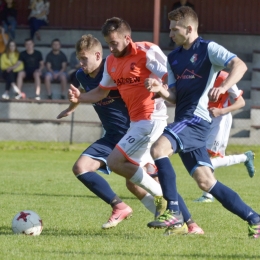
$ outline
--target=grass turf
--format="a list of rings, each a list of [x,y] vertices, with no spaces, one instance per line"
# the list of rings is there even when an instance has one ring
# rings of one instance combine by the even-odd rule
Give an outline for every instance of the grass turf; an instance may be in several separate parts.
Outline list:
[[[17,142],[0,142],[0,180],[1,184],[0,195],[0,259],[123,259],[246,259],[260,259],[260,240],[252,240],[247,238],[247,224],[243,221],[226,210],[217,202],[206,204],[196,203],[192,201],[201,195],[201,191],[197,188],[195,183],[186,171],[177,155],[170,157],[177,173],[178,189],[185,200],[195,220],[205,231],[205,236],[163,236],[163,230],[148,229],[146,225],[153,217],[142,205],[125,187],[124,179],[114,174],[108,176],[102,175],[111,185],[115,192],[128,204],[133,208],[134,213],[132,218],[119,224],[116,228],[108,230],[102,230],[101,225],[107,221],[111,212],[110,206],[105,204],[82,185],[73,175],[71,171],[72,166],[80,154],[85,148],[85,144],[72,145],[55,143]],[[222,182],[237,191],[246,203],[253,207],[256,211],[260,212],[259,197],[259,191],[260,177],[257,172],[253,179],[249,178],[244,165],[240,164],[229,167],[220,168],[216,170],[216,177]],[[34,210],[42,217],[44,226],[42,234],[38,237],[32,237],[21,235],[13,235],[11,228],[11,221],[15,214],[24,209]],[[228,146],[228,154],[244,152],[251,149],[256,152],[255,166],[260,170],[260,162],[258,158],[260,153],[260,147]]]

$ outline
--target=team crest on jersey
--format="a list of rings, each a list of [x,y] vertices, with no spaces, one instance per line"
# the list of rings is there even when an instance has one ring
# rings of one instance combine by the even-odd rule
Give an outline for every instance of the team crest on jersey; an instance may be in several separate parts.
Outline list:
[[[116,70],[115,66],[114,68],[113,66],[111,69],[111,72],[115,72]]]
[[[130,64],[130,69],[133,70],[135,69],[136,63],[134,62]]]
[[[191,57],[190,61],[193,63],[197,61],[198,56],[199,55],[195,54]]]

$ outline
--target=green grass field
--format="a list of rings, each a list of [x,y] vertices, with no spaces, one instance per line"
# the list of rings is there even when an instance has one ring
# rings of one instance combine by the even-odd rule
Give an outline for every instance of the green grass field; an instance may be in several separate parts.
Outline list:
[[[178,156],[172,156],[172,162],[177,172],[178,190],[185,200],[195,220],[206,231],[204,236],[173,236],[165,237],[162,230],[147,229],[146,224],[154,218],[142,205],[125,187],[124,179],[114,174],[110,176],[103,175],[108,181],[119,196],[134,209],[134,213],[132,218],[119,224],[116,228],[108,230],[102,230],[101,225],[107,221],[112,209],[95,196],[80,183],[73,175],[71,169],[73,164],[85,147],[83,144],[74,145],[50,143],[16,142],[0,142],[0,180],[1,184],[0,195],[0,259],[74,259],[167,259],[260,259],[260,240],[250,240],[247,235],[247,223],[225,210],[217,201],[209,204],[198,204],[191,201],[200,196],[201,192],[184,168]],[[218,179],[238,192],[245,202],[260,212],[259,190],[260,184],[260,172],[256,174],[253,179],[249,178],[244,165],[240,165],[216,169],[216,175]],[[33,210],[41,216],[44,226],[42,234],[38,237],[33,237],[13,234],[11,228],[11,221],[15,214],[24,209]],[[240,153],[251,149],[256,152],[255,166],[260,170],[260,147],[229,146],[227,153]]]

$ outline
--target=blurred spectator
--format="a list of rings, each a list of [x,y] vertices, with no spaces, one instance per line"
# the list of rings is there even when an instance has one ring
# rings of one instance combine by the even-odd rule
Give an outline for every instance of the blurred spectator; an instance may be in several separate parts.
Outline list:
[[[15,39],[15,32],[17,25],[17,11],[15,8],[15,4],[13,0],[6,0],[6,5],[4,9],[4,17],[3,24],[5,31],[5,32],[9,34],[10,39]]]
[[[0,32],[1,30],[0,34],[1,32],[0,37],[0,54],[4,52],[7,44],[8,42],[9,37],[8,36],[5,32],[4,28],[0,26]]]
[[[76,77],[76,73],[79,68],[81,67],[79,60],[78,60],[76,55],[76,51],[75,50],[72,54],[71,52],[69,64],[70,66],[70,70],[68,72],[69,79],[69,83],[74,85],[75,87],[79,87],[79,83]]]
[[[60,50],[61,46],[60,41],[59,39],[54,39],[51,44],[52,50],[47,54],[46,59],[46,67],[47,71],[45,77],[45,83],[49,99],[52,99],[51,82],[51,81],[55,80],[60,82],[61,84],[61,99],[65,99],[67,92],[67,75],[66,71],[67,67],[67,58],[65,54]]]
[[[39,35],[39,30],[42,26],[46,26],[48,23],[48,19],[47,15],[49,14],[49,9],[50,5],[49,1],[43,0],[31,0],[29,8],[31,10],[30,14],[28,18],[29,19],[30,31],[30,36],[33,40],[35,35],[36,35],[37,39],[40,40],[41,40],[40,33]]]
[[[185,6],[192,7],[190,8],[194,9],[194,5],[192,4],[186,0],[182,0],[178,1],[174,3],[173,3],[171,11],[172,11],[180,7]],[[174,42],[171,38],[170,41],[169,46],[176,48],[174,47],[176,47]]]
[[[24,70],[20,71],[18,74],[17,81],[17,85],[20,90],[22,89],[22,85],[24,80],[34,80],[36,90],[35,91],[35,98],[36,100],[40,100],[41,80],[42,71],[44,67],[44,62],[42,57],[42,53],[39,51],[34,49],[34,43],[32,39],[28,38],[29,39],[25,39],[25,50],[20,53],[19,62],[24,64]]]
[[[23,64],[19,62],[18,61],[19,57],[19,53],[17,49],[16,44],[13,40],[10,40],[7,45],[6,48],[5,52],[1,55],[1,62],[2,75],[4,79],[6,84],[4,93],[2,96],[3,99],[9,99],[9,93],[12,86],[16,94],[15,98],[18,99],[25,96],[20,91],[16,85],[16,83],[17,73],[23,69]]]

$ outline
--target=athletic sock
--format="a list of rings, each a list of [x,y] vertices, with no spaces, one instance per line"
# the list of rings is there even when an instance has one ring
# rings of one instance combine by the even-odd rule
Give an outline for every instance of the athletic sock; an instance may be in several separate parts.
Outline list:
[[[106,202],[106,203],[110,204],[115,197],[116,195],[108,184],[105,179],[103,179],[100,175],[95,172],[85,172],[87,173],[83,173],[76,176],[86,187],[100,198]]]
[[[210,199],[213,199],[213,197],[210,193],[206,192],[203,192],[202,196],[206,197]]]
[[[145,207],[147,209],[153,214],[155,214],[156,208],[155,204],[154,203],[154,198],[151,194],[147,193],[140,201]]]
[[[158,170],[158,177],[163,191],[163,195],[164,197],[167,201],[167,209],[179,213],[180,209],[179,210],[178,199],[178,194],[176,184],[176,175],[174,170],[168,157],[162,157],[164,158],[159,158],[155,160],[155,164]]]
[[[183,199],[180,195],[179,193],[178,196],[179,208],[182,213],[183,217],[185,223],[186,222],[190,219],[191,219],[191,215]]]
[[[153,178],[148,175],[142,167],[138,167],[137,171],[136,172],[132,177],[130,180],[132,182],[135,184],[136,184],[144,189],[153,196],[162,196],[162,192],[160,184],[153,179]]]
[[[245,154],[241,154],[239,155],[232,155],[221,157],[212,158],[211,160],[213,168],[215,169],[219,167],[226,166],[230,166],[236,164],[243,163],[247,160],[247,156]]]
[[[222,205],[224,207],[241,218],[246,221],[250,224],[255,224],[260,222],[260,220],[259,216],[256,212],[252,210],[253,209],[246,204],[245,204],[236,192],[224,185],[218,181],[217,181],[214,186],[210,189],[209,193],[211,193]]]
[[[111,201],[110,203],[111,207],[116,207],[114,206],[120,205],[116,208],[120,209],[124,209],[126,207],[121,208],[122,205],[119,204],[122,204],[122,200],[116,195]]]

